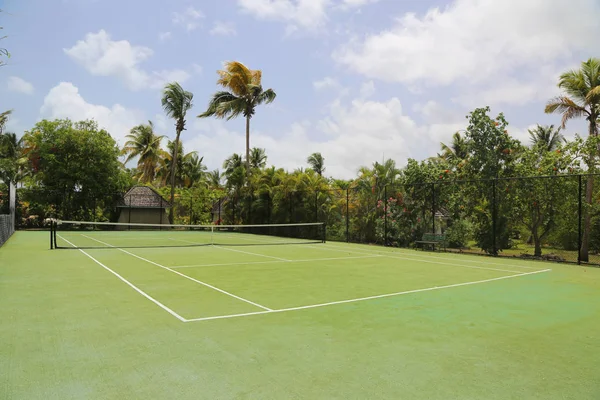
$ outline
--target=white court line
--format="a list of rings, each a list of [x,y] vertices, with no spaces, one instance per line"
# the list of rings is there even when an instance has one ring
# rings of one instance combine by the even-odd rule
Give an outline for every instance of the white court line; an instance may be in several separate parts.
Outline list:
[[[524,271],[519,271],[487,267],[473,266],[443,262],[432,261],[419,258],[412,258],[400,256],[388,255],[388,252],[383,252],[378,253],[384,257],[414,261],[419,261],[419,262],[451,266],[473,269],[478,269],[496,271],[514,273],[520,273]],[[328,248],[331,251],[365,255],[374,253],[369,253],[353,251],[345,250],[340,250]],[[309,247],[314,247],[313,245]]]
[[[493,265],[513,267],[539,270],[539,267],[526,266],[522,265],[516,265],[505,263],[498,263],[486,261],[466,259],[476,255],[483,259],[486,255],[464,253],[446,252],[446,254],[452,254],[458,257],[447,257],[435,256],[427,254],[415,254],[416,257],[434,258],[436,259],[456,261],[461,256],[467,256],[459,259],[461,261],[479,264]],[[394,248],[394,251],[389,247],[379,246],[380,250],[365,249],[364,251],[379,251],[382,253],[401,254],[405,254],[410,256],[413,252],[416,253],[416,251],[410,251],[410,249]],[[344,246],[340,246],[327,242],[325,246],[328,247],[344,248]],[[351,243],[359,246],[361,244]],[[390,251],[386,251],[385,249],[390,249]]]
[[[500,277],[476,281],[467,282],[433,287],[412,290],[385,294],[359,298],[323,303],[318,304],[265,311],[254,312],[238,314],[224,315],[200,318],[188,319],[184,322],[192,322],[232,318],[255,315],[277,313],[315,308],[335,305],[340,304],[359,302],[369,300],[388,297],[404,295],[422,292],[432,291],[484,283],[501,280],[542,273],[551,271],[551,269],[547,269],[545,270],[535,271]]]
[[[283,263],[291,263],[314,262],[322,261],[343,260],[363,259],[370,258],[386,257],[381,255],[373,254],[373,255],[350,257],[336,257],[326,258],[304,259],[299,260],[277,261],[268,261],[246,262],[229,263],[207,264],[188,265],[176,266],[169,267],[175,269],[182,268],[209,267],[216,266],[230,266],[243,265],[260,264]]]
[[[141,260],[149,263],[169,271],[197,283],[237,299],[239,300],[263,309],[263,310],[272,311],[271,309],[249,300],[233,294],[222,289],[216,287],[207,283],[196,279],[186,275],[180,272],[147,259],[125,250],[101,241],[82,234],[82,236],[86,237],[113,248],[130,255]]]
[[[215,246],[214,244],[210,246],[217,248],[245,254],[259,256],[272,259],[275,259],[279,261],[283,261],[288,262],[292,260],[290,260],[281,258],[262,254],[257,253],[253,253],[239,250],[231,249],[216,245]],[[193,244],[205,244],[205,243],[186,241],[188,240],[183,240],[179,239],[169,238],[170,240]]]
[[[126,279],[105,265],[83,250],[79,249],[80,253],[81,252],[96,263],[114,275],[118,278],[136,291],[140,294],[160,307],[178,319],[183,322],[187,322],[187,320],[168,307],[158,301],[134,285]],[[77,247],[75,245],[63,237],[59,234],[56,235],[73,247]]]

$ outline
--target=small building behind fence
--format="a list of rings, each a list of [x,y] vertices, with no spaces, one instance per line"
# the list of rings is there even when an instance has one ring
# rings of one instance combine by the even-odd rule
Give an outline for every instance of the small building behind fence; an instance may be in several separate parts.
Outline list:
[[[133,187],[124,195],[122,200],[118,207],[120,211],[118,222],[123,223],[163,224],[169,224],[169,221],[166,209],[170,207],[170,203],[163,198],[160,194],[150,187],[138,185]]]

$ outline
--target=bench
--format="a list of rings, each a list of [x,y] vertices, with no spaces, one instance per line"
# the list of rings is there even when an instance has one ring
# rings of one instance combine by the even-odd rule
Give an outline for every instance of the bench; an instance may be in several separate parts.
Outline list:
[[[431,247],[431,250],[435,251],[437,245],[445,250],[446,246],[446,235],[442,234],[424,233],[421,241],[416,241],[415,243],[417,247],[421,247],[424,251],[426,247]]]

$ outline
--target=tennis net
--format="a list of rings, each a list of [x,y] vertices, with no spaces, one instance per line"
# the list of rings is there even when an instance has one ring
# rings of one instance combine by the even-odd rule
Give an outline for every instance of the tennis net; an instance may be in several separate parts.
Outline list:
[[[215,245],[228,246],[304,244],[324,242],[326,235],[324,223],[279,224],[257,225],[181,225],[97,222],[73,221],[62,221],[58,220],[51,223],[50,246],[57,249],[128,248],[184,247]]]

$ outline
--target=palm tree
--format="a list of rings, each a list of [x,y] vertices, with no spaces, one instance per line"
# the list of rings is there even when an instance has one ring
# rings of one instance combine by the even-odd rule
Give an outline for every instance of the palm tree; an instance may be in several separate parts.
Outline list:
[[[224,174],[226,177],[232,174],[234,170],[238,168],[242,168],[243,167],[243,163],[242,156],[236,153],[234,153],[224,161],[223,166],[222,166],[224,170]]]
[[[316,152],[312,154],[307,158],[307,161],[313,171],[314,170],[319,176],[323,176],[322,175],[325,170],[324,163],[324,159],[320,152]]]
[[[179,141],[181,132],[185,129],[185,118],[187,111],[192,108],[192,104],[193,94],[183,89],[179,83],[173,82],[165,85],[161,102],[164,110],[167,116],[175,120],[176,136],[173,148],[173,162],[171,165],[171,190],[170,203],[174,203],[176,169],[178,164],[177,157],[177,151],[174,150],[179,148]],[[169,214],[169,220],[172,225],[173,217],[174,207],[170,207]]]
[[[0,134],[2,134],[4,130],[6,124],[9,118],[12,113],[12,110],[8,110],[1,113],[0,114]]]
[[[186,176],[186,174],[191,172],[194,178],[198,176],[197,172],[193,172],[194,167],[190,165],[191,163],[200,164],[199,168],[202,168],[202,174],[205,168],[202,164],[202,159],[198,159],[197,152],[193,151],[189,153],[184,153],[184,148],[182,142],[179,142],[178,150],[176,153],[176,161],[177,165],[175,167],[176,171],[175,182],[175,187],[186,186],[190,181],[190,177]],[[174,141],[168,141],[167,146],[167,151],[163,150],[160,151],[161,158],[157,170],[157,176],[162,184],[166,185],[166,184],[171,178],[171,172],[173,168]]]
[[[271,103],[276,97],[276,93],[271,89],[263,90],[261,83],[263,73],[259,70],[251,70],[240,62],[234,61],[224,63],[224,70],[217,71],[219,77],[217,84],[221,85],[225,90],[214,93],[212,98],[206,111],[197,117],[202,118],[213,116],[217,118],[230,120],[242,114],[246,119],[246,173],[249,177],[250,171],[250,120],[256,112],[256,107],[264,103]]]
[[[570,119],[583,117],[588,121],[589,131],[589,136],[597,136],[600,117],[600,59],[591,58],[582,63],[580,69],[566,72],[560,76],[558,86],[567,94],[555,98],[549,101],[545,108],[545,113],[562,113],[562,129]],[[589,244],[591,227],[591,218],[590,207],[586,207],[584,222],[584,228],[580,252],[582,261],[588,261]],[[589,174],[586,189],[586,201],[588,205],[592,204],[594,178]],[[594,172],[596,166],[592,162],[588,166],[590,173]],[[592,154],[590,158],[595,159],[596,154]]]
[[[546,126],[542,126],[538,124],[534,129],[529,129],[528,131],[530,138],[531,143],[533,148],[537,148],[541,151],[544,152],[556,150],[560,144],[560,142],[564,140],[563,136],[560,132],[562,128],[555,129],[554,125]]]
[[[209,188],[212,190],[220,190],[223,188],[222,183],[222,176],[219,170],[215,169],[216,170],[210,171],[207,173],[207,177]]]
[[[439,157],[444,160],[455,166],[460,166],[464,165],[468,156],[468,148],[467,143],[464,137],[459,132],[455,132],[452,137],[452,141],[450,146],[440,142],[442,153]]]
[[[203,163],[203,157],[199,157],[196,151],[183,155],[182,171],[183,169],[183,182],[186,187],[191,187],[195,184],[203,180],[207,168]]]
[[[129,162],[132,158],[139,157],[137,164],[139,179],[142,183],[148,183],[154,180],[161,156],[161,149],[160,145],[162,140],[165,136],[155,134],[153,122],[148,120],[148,124],[141,124],[131,129],[130,134],[126,136],[127,140],[122,150],[122,154],[127,154],[125,164]]]
[[[265,167],[267,161],[267,157],[265,149],[261,148],[252,148],[250,154],[250,167],[253,169],[260,169],[264,167]]]

